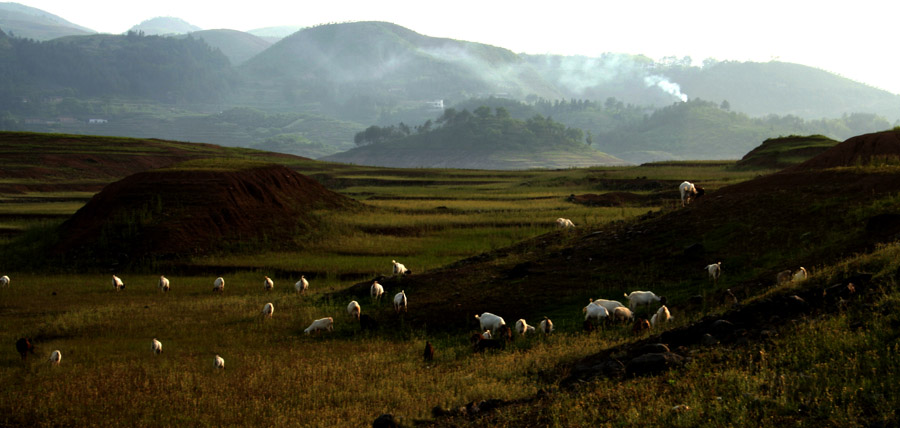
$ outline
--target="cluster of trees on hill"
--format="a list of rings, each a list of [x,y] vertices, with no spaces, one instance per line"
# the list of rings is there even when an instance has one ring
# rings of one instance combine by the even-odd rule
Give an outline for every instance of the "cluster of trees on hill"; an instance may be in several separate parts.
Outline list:
[[[492,108],[485,106],[480,106],[471,112],[466,109],[459,111],[453,108],[446,109],[434,123],[430,120],[413,128],[403,123],[383,127],[372,126],[355,135],[354,141],[358,146],[388,143],[413,138],[434,143],[439,141],[451,145],[512,144],[528,147],[561,144],[591,144],[590,137],[586,140],[582,129],[568,127],[550,118],[537,114],[523,121],[512,117],[508,110],[503,107]]]
[[[102,35],[66,37],[46,42],[0,36],[0,58],[4,64],[0,70],[0,103],[20,103],[22,98],[45,96],[113,97],[123,96],[169,103],[217,101],[227,94],[234,82],[235,76],[227,57],[202,41],[188,37],[182,39],[154,36],[146,36],[141,33],[130,32],[125,35]],[[0,108],[12,106],[0,104]]]

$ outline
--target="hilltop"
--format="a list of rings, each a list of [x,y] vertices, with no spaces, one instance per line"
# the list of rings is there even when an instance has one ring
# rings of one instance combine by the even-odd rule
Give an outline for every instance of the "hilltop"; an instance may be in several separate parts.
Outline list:
[[[211,30],[195,31],[190,33],[185,37],[195,37],[203,40],[212,47],[220,50],[230,61],[234,65],[239,65],[256,55],[270,47],[272,43],[252,34],[233,30],[223,29]]]
[[[486,169],[562,168],[601,165],[626,165],[624,161],[593,149],[583,141],[585,137],[581,130],[568,128],[550,119],[538,115],[526,121],[512,119],[504,108],[499,108],[492,112],[490,108],[482,107],[470,113],[467,109],[457,113],[454,109],[446,110],[432,130],[430,121],[422,127],[418,127],[415,134],[406,126],[383,128],[371,127],[355,137],[359,146],[346,152],[322,158],[326,160],[375,166]]]
[[[736,163],[736,167],[742,167],[776,169],[782,169],[788,166],[803,162],[820,154],[826,150],[840,143],[822,135],[801,136],[791,135],[792,136],[766,139],[763,143],[746,154]]]
[[[229,250],[248,249],[255,252],[260,245],[272,250],[293,244],[320,221],[314,211],[349,209],[357,206],[355,201],[327,190],[315,181],[284,166],[236,160],[206,159],[187,162],[135,174],[108,185],[59,227],[59,241],[52,251],[65,256],[67,261],[79,265],[131,265],[152,260],[180,258]]]
[[[96,31],[72,23],[58,16],[39,9],[12,2],[0,2],[0,30],[16,37],[25,38],[43,41],[65,36],[94,34]]]

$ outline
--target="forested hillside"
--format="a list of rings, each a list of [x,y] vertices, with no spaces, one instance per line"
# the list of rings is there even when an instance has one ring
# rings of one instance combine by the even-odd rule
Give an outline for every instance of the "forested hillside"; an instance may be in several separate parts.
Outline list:
[[[444,168],[508,169],[555,168],[600,165],[624,165],[623,161],[591,148],[589,140],[580,129],[571,128],[540,115],[524,120],[513,119],[503,107],[493,110],[487,107],[481,107],[472,111],[448,109],[435,123],[429,121],[413,129],[402,123],[396,126],[383,127],[373,126],[355,136],[355,142],[360,146],[347,152],[326,157],[327,160],[377,166],[404,166]]]
[[[82,98],[103,97],[121,97],[166,103],[188,103],[217,101],[227,96],[236,78],[226,56],[196,38],[179,39],[156,36],[146,36],[132,32],[125,35],[96,35],[60,38],[49,42],[43,42],[2,36],[4,65],[0,70],[0,79],[4,84],[0,89],[0,108],[18,111],[23,98],[68,97]]]

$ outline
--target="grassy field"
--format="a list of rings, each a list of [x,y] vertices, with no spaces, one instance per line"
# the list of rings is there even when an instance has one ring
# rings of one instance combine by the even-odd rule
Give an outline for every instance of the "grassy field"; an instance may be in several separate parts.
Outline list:
[[[609,326],[593,336],[580,332],[581,312],[547,304],[549,313],[569,314],[554,319],[560,328],[554,335],[519,338],[505,351],[473,355],[466,331],[432,333],[409,325],[385,302],[360,301],[364,311],[392,327],[365,333],[346,314],[347,302],[330,295],[355,283],[389,273],[394,258],[418,273],[544,235],[557,236],[554,221],[558,216],[572,219],[581,231],[680,206],[674,185],[670,198],[652,206],[589,207],[565,201],[569,194],[608,192],[607,180],[654,180],[677,183],[687,178],[711,190],[755,177],[765,171],[734,171],[731,163],[667,163],[636,167],[504,172],[444,170],[402,170],[297,162],[290,166],[363,203],[368,209],[342,214],[318,213],[330,221],[293,251],[220,254],[159,264],[148,270],[115,273],[125,280],[126,290],[114,292],[109,271],[70,273],[63,266],[50,273],[0,263],[0,273],[11,276],[11,285],[0,290],[0,408],[0,426],[242,426],[263,423],[279,426],[367,426],[381,413],[399,415],[409,427],[417,420],[429,421],[432,407],[456,408],[476,399],[530,400],[484,416],[441,419],[424,422],[444,426],[765,426],[802,425],[851,426],[897,421],[897,317],[891,310],[900,300],[893,274],[900,265],[900,246],[887,244],[871,254],[849,255],[841,265],[817,267],[817,280],[826,283],[839,274],[862,269],[876,273],[877,292],[866,305],[857,301],[828,316],[789,323],[769,342],[737,347],[702,348],[694,352],[690,364],[660,376],[617,382],[597,379],[566,390],[558,384],[568,364],[602,350],[633,342],[629,326]],[[76,192],[0,196],[0,243],[7,244],[31,233],[46,233],[87,201],[88,194]],[[333,316],[335,332],[307,337],[302,331],[313,319]],[[34,339],[38,352],[23,363],[11,344],[24,335]],[[292,287],[302,273],[312,280],[310,293],[300,296]],[[423,363],[421,354],[426,339],[436,346],[435,362]],[[680,314],[668,329],[687,325],[705,314]],[[164,295],[155,288],[160,272],[171,280],[172,291]],[[221,274],[227,281],[224,295],[211,294],[212,281]],[[62,364],[53,367],[45,361],[53,349],[63,351]],[[274,318],[261,319],[260,310],[267,301],[275,305]],[[149,344],[154,337],[163,343],[163,354],[152,355]],[[275,278],[275,291],[263,291],[263,274]],[[225,371],[212,367],[215,354],[226,359]],[[179,275],[175,268],[193,267],[195,273]],[[691,410],[673,411],[675,405],[687,405]],[[581,239],[578,231],[561,239]],[[874,310],[884,317],[866,318]]]

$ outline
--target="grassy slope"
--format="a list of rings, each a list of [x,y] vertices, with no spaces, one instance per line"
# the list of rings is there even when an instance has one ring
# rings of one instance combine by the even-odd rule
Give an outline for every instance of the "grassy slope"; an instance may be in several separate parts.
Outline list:
[[[235,425],[266,418],[285,425],[365,425],[383,411],[412,418],[426,418],[433,405],[455,406],[487,398],[530,399],[541,389],[552,392],[546,399],[490,414],[490,426],[570,426],[582,424],[671,425],[725,424],[770,426],[815,421],[829,425],[855,425],[884,420],[896,422],[896,361],[891,350],[896,341],[897,322],[890,309],[898,299],[894,279],[898,248],[894,245],[881,247],[873,255],[820,257],[822,248],[840,249],[843,243],[825,236],[795,250],[791,240],[778,263],[791,264],[810,256],[817,283],[829,284],[831,276],[859,270],[875,273],[880,294],[865,297],[866,306],[815,322],[787,323],[773,343],[752,343],[749,347],[700,349],[689,366],[662,376],[612,384],[604,380],[590,381],[574,391],[556,389],[566,365],[601,349],[631,341],[627,329],[611,328],[593,337],[577,333],[582,295],[562,296],[555,289],[568,290],[570,280],[583,283],[591,297],[684,273],[665,270],[667,256],[642,263],[652,271],[646,277],[616,270],[617,285],[605,285],[598,273],[585,275],[580,257],[598,240],[611,250],[620,243],[589,232],[619,215],[627,219],[647,210],[594,209],[551,202],[573,191],[603,190],[612,179],[627,182],[635,177],[677,181],[687,177],[713,191],[757,174],[729,171],[722,165],[663,165],[559,171],[493,172],[438,170],[391,170],[304,162],[299,167],[337,188],[386,212],[336,220],[337,227],[301,253],[232,258],[239,269],[229,275],[226,296],[209,295],[213,274],[171,275],[173,290],[168,296],[155,291],[156,275],[125,272],[126,291],[115,294],[108,285],[108,274],[45,274],[3,271],[14,279],[11,288],[0,290],[0,318],[5,326],[0,342],[11,343],[20,335],[34,335],[41,352],[23,368],[10,346],[0,357],[4,423],[12,425],[82,424],[101,421],[110,426],[172,425],[177,423]],[[413,323],[432,297],[468,305],[458,296],[448,300],[446,290],[476,284],[481,274],[498,276],[506,294],[530,282],[548,290],[540,299],[560,330],[553,338],[519,341],[507,352],[472,357],[461,331],[426,333]],[[496,246],[497,221],[536,222],[538,227],[510,239],[511,243],[550,230],[545,221],[559,216],[572,217],[584,230],[569,234],[554,233],[458,265],[464,274],[418,288],[419,274],[388,285],[407,288],[412,311],[403,322],[392,315],[388,305],[359,300],[365,310],[387,326],[378,334],[361,334],[343,315],[347,300],[327,294],[348,284],[335,278],[350,267],[361,272],[384,272],[393,253],[409,251],[403,261],[416,272],[484,251],[484,247],[438,249],[428,258],[419,251],[453,239]],[[721,289],[767,278],[767,262],[755,267],[738,258],[744,249],[739,245],[727,259]],[[313,282],[313,294],[302,298],[289,292],[296,275],[322,262],[333,263],[333,277]],[[896,208],[896,198],[888,194],[866,203],[849,201],[850,220],[858,224],[870,215]],[[333,315],[338,323],[334,336],[306,339],[299,334],[310,320]],[[721,234],[743,222],[737,219],[703,244],[717,254],[740,242]],[[663,287],[681,300],[705,280],[701,274]],[[505,269],[545,253],[551,258],[526,269],[531,278],[505,278]],[[845,216],[828,197],[809,206],[827,223],[829,216]],[[436,344],[438,355],[435,365],[421,365],[419,354],[425,338]],[[277,266],[288,267],[276,280],[276,292],[264,294],[261,277]],[[51,369],[41,362],[53,348],[64,351],[64,365]],[[659,234],[649,254],[668,244],[679,252],[678,236]],[[259,323],[257,313],[267,300],[276,304],[275,319]],[[635,232],[655,229],[626,221],[618,233],[633,240]],[[155,336],[164,342],[165,354],[153,358],[147,342]],[[217,352],[227,359],[226,372],[214,373],[211,358]],[[698,318],[701,313],[677,312],[676,327]],[[484,419],[439,421],[443,423],[484,427]],[[687,215],[683,209],[639,224]],[[693,412],[671,413],[674,404],[689,404]],[[770,358],[765,364],[753,363],[762,348]],[[705,200],[691,211],[716,207]],[[896,173],[889,167],[863,174]],[[512,308],[499,311],[511,323]],[[222,260],[197,261],[211,266]],[[750,287],[747,297],[761,291]]]

